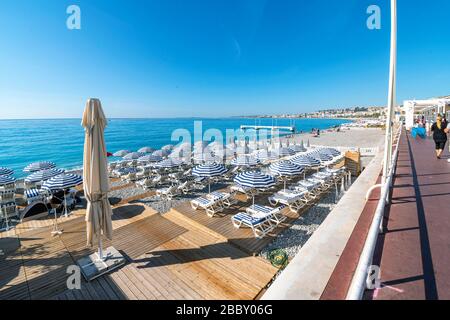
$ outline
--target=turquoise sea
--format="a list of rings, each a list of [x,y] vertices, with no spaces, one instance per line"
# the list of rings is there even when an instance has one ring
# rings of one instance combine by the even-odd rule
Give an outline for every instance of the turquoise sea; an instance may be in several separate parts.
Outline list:
[[[57,119],[53,120],[0,120],[0,166],[12,168],[15,172],[15,177],[20,178],[26,176],[22,171],[25,166],[32,162],[46,160],[55,162],[60,168],[71,169],[82,167],[84,134],[80,119]],[[296,120],[282,119],[275,120],[269,119],[227,118],[220,119],[192,118],[170,119],[110,119],[105,134],[107,149],[111,153],[123,149],[135,151],[142,147],[147,146],[157,149],[168,144],[176,144],[180,141],[171,141],[172,132],[177,129],[184,129],[190,132],[194,142],[194,121],[201,121],[203,134],[209,129],[219,129],[225,138],[226,129],[238,130],[241,125],[269,125],[288,126],[295,125],[297,131],[309,132],[313,128],[323,129],[349,122],[345,120],[329,119],[300,119]]]

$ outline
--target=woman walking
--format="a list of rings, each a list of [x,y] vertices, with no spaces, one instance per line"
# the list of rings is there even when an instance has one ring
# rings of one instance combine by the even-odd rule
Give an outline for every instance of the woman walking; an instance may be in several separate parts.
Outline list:
[[[441,156],[447,142],[448,138],[447,139],[447,134],[449,131],[447,128],[447,123],[442,121],[442,116],[438,115],[435,123],[432,125],[431,130],[433,133],[433,138],[436,145],[436,153],[437,159],[441,159]]]

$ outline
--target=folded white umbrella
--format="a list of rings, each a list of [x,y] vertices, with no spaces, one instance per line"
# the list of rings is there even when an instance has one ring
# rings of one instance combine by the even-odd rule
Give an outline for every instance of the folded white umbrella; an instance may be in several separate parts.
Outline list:
[[[95,240],[98,239],[99,257],[103,261],[103,256],[101,238],[103,234],[107,239],[112,240],[113,233],[111,217],[113,212],[108,199],[108,193],[110,189],[108,174],[107,156],[104,137],[104,130],[107,124],[107,120],[102,109],[101,102],[97,99],[88,99],[82,120],[82,125],[85,129],[84,159],[83,164],[83,181],[84,193],[87,200],[86,220],[87,224],[87,245],[92,246]]]

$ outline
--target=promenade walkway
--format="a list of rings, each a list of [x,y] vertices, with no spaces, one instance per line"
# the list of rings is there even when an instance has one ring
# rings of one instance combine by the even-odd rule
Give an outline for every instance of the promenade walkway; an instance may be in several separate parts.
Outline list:
[[[442,160],[437,160],[434,153],[434,144],[432,140],[414,139],[409,135],[404,134],[400,143],[399,156],[392,197],[392,202],[385,218],[385,233],[379,236],[378,246],[374,264],[380,264],[382,288],[368,293],[365,298],[372,299],[450,299],[450,165],[447,161],[449,156],[447,151]]]

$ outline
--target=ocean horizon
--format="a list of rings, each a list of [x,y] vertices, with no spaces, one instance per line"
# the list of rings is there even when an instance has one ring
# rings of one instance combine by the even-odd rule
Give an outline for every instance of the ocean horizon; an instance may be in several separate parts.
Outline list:
[[[81,125],[81,118],[67,118],[63,119],[0,119],[0,144],[2,151],[0,155],[0,167],[8,167],[14,170],[16,178],[22,178],[27,175],[22,171],[24,167],[33,162],[40,161],[51,161],[56,163],[57,167],[69,170],[81,168],[83,159],[84,130]],[[158,149],[168,144],[179,144],[179,140],[172,140],[172,134],[177,128],[191,133],[192,142],[199,140],[194,137],[194,125],[196,121],[201,121],[202,137],[207,130],[216,129],[221,132],[225,141],[227,130],[238,130],[241,125],[260,125],[295,126],[297,132],[309,132],[314,128],[325,129],[351,122],[351,120],[339,119],[282,119],[235,117],[204,118],[178,118],[108,118],[108,125],[105,131],[105,139],[108,152],[113,153],[122,149],[134,151],[146,146]]]

